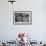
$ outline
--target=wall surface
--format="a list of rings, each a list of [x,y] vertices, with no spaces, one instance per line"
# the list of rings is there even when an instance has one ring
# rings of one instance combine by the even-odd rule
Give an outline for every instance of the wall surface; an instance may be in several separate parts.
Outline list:
[[[40,41],[41,40],[46,40],[46,12],[45,14],[46,10],[45,8],[46,8],[45,4],[46,6],[45,1],[46,0],[42,1],[44,0],[17,0],[13,5],[9,2],[6,0],[0,0],[0,40],[15,40],[15,38],[16,38],[18,33],[21,32],[25,32],[31,34],[31,38],[34,40]],[[13,11],[32,11],[32,25],[14,25],[13,22]]]

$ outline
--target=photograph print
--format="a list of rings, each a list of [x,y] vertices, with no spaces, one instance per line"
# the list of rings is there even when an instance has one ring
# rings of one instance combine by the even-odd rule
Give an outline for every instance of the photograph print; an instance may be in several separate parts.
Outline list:
[[[32,24],[32,12],[30,11],[13,11],[13,24]]]

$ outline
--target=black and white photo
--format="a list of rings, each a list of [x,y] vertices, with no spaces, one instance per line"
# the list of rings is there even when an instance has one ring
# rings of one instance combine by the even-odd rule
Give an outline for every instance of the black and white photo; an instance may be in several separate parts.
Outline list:
[[[13,14],[13,23],[16,24],[32,24],[32,12],[30,11],[14,11]]]

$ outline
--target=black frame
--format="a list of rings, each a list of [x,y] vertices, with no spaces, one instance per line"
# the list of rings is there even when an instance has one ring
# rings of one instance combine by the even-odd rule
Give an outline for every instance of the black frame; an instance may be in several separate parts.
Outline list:
[[[32,11],[13,11],[13,24],[18,25],[27,25],[32,24]],[[29,22],[24,22],[18,23],[20,22],[15,22],[15,13],[29,13]]]

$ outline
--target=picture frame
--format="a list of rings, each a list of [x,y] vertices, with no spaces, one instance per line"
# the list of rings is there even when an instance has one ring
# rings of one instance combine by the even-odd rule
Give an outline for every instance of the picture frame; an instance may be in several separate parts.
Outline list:
[[[32,11],[13,11],[13,24],[18,25],[24,25],[22,24],[26,25],[29,24],[27,25],[32,24]]]

